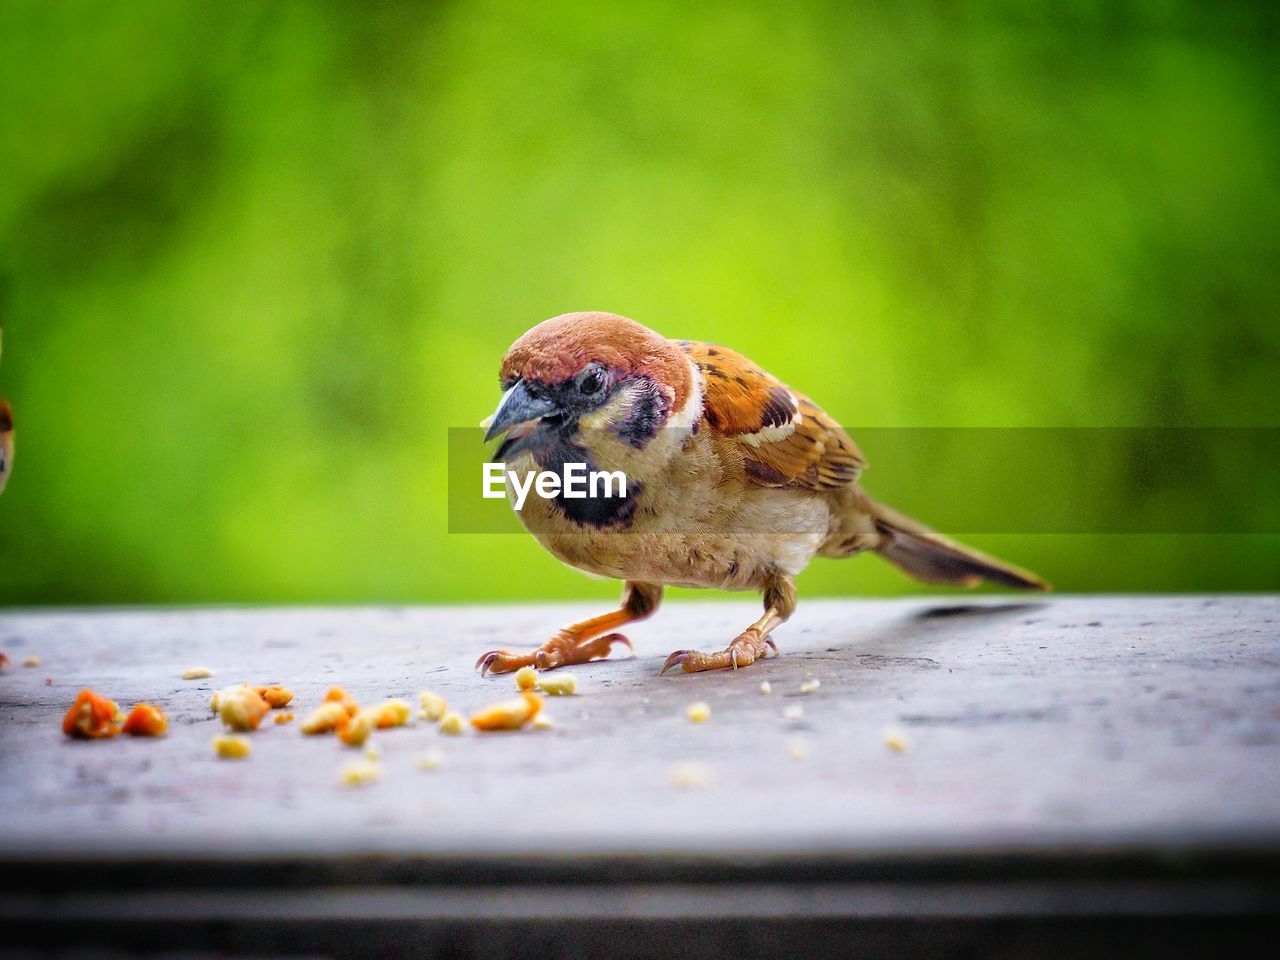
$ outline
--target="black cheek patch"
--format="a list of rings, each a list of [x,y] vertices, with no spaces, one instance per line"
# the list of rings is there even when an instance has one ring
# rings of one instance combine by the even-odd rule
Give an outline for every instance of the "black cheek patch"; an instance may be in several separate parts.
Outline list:
[[[624,529],[632,524],[638,503],[638,498],[643,489],[640,483],[630,478],[626,481],[626,495],[605,497],[603,493],[607,486],[599,481],[595,487],[601,495],[593,496],[590,474],[598,469],[588,450],[565,438],[560,438],[553,444],[549,444],[534,451],[534,460],[541,469],[552,471],[562,476],[565,463],[584,463],[588,475],[585,482],[587,497],[568,498],[561,492],[549,501],[553,507],[567,518],[581,526],[599,529]],[[615,483],[612,488],[616,493],[617,487]]]
[[[608,427],[617,437],[636,449],[643,449],[647,444],[667,422],[671,411],[671,403],[667,395],[654,380],[646,376],[640,376],[634,382],[640,385],[637,397],[624,419]]]

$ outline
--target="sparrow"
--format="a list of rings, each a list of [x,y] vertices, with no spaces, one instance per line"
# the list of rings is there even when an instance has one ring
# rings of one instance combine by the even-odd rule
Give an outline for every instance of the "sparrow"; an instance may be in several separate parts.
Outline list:
[[[858,481],[867,462],[854,442],[828,413],[745,357],[722,345],[671,339],[619,314],[580,311],[542,321],[516,340],[500,363],[502,398],[486,425],[485,442],[504,438],[493,457],[516,475],[546,471],[563,474],[565,463],[585,464],[588,471],[622,471],[625,491],[595,485],[586,496],[529,496],[518,513],[525,528],[558,560],[591,574],[625,581],[619,609],[565,627],[528,654],[493,649],[475,664],[482,674],[532,666],[544,670],[606,657],[616,644],[632,645],[617,629],[655,613],[667,585],[762,592],[765,613],[719,651],[675,650],[659,672],[678,667],[687,672],[746,667],[778,649],[769,635],[797,609],[796,578],[814,556],[840,558],[873,551],[921,581],[970,587],[986,581],[1014,588],[1047,590],[1038,576],[954,542],[866,495]]]

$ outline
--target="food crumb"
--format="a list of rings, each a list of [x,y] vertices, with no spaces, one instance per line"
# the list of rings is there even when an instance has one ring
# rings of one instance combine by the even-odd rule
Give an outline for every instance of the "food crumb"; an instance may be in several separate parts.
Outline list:
[[[531,720],[531,725],[533,729],[542,730],[553,729],[554,723],[550,716],[544,713],[540,712]]]
[[[772,690],[772,687],[769,681],[762,681],[759,687],[761,694],[771,694]]]
[[[432,750],[420,755],[417,765],[420,770],[433,770],[438,768],[442,762],[442,755],[437,751]]]
[[[364,754],[369,760],[378,760],[382,754],[379,749],[374,743],[370,742],[365,745]]]
[[[438,728],[440,733],[450,735],[458,735],[463,733],[464,729],[464,724],[462,716],[455,711],[449,711],[441,718]]]
[[[796,760],[801,760],[806,759],[809,755],[809,748],[806,743],[799,741],[792,741],[787,746],[787,752],[791,759]]]
[[[99,739],[113,737],[120,733],[122,720],[118,705],[112,700],[88,689],[84,689],[79,694],[63,720],[63,730],[66,735],[81,739]]]
[[[820,681],[817,679],[810,679],[801,685],[800,692],[803,694],[810,694],[816,691],[820,686]]]
[[[378,781],[381,776],[381,769],[376,763],[366,760],[349,762],[341,770],[341,781],[346,786],[352,787],[369,785]]]
[[[542,699],[536,694],[526,691],[520,697],[493,704],[471,716],[470,721],[475,728],[482,731],[518,730],[532,720],[541,711]]]
[[[267,702],[251,687],[244,685],[239,687],[228,687],[217,693],[217,707],[219,718],[227,728],[242,732],[256,730],[269,709]]]
[[[256,687],[257,693],[265,700],[272,709],[282,708],[291,702],[294,696],[291,690],[278,684],[263,686]]]
[[[277,725],[287,724],[291,722],[295,719],[294,713],[285,711],[275,715],[274,722]]]
[[[214,672],[210,668],[204,667],[192,667],[184,671],[181,675],[181,679],[186,680],[191,680],[209,678],[214,676]]]
[[[325,699],[326,702],[335,702],[341,704],[349,716],[354,716],[359,708],[358,702],[347,692],[342,688],[335,687],[330,689],[327,693]]]
[[[373,708],[377,718],[376,726],[380,729],[406,725],[410,720],[412,713],[412,707],[410,703],[402,699],[389,699]]]
[[[903,732],[896,730],[886,730],[884,737],[884,742],[886,747],[894,753],[904,753],[909,747],[909,742],[906,736]]]
[[[339,739],[348,746],[363,746],[377,724],[379,717],[379,712],[375,709],[361,709],[354,716],[349,718],[344,722],[337,723],[336,729]]]
[[[675,766],[671,771],[672,779],[676,786],[683,788],[701,788],[706,786],[709,781],[708,772],[703,765],[695,763],[683,763]]]
[[[570,673],[565,673],[555,676],[544,676],[539,678],[538,683],[539,689],[544,693],[551,696],[563,696],[576,694],[577,684],[576,676]]]
[[[247,758],[251,751],[251,744],[245,737],[232,735],[222,735],[214,738],[212,742],[216,754],[219,758],[237,760]]]
[[[421,710],[420,714],[421,718],[431,722],[438,722],[444,717],[447,711],[447,701],[442,697],[430,691],[424,691],[419,694],[419,699]]]
[[[524,691],[532,690],[538,685],[538,675],[537,670],[530,666],[525,666],[516,671],[514,678],[517,689]]]
[[[132,709],[123,725],[123,732],[133,736],[149,736],[153,737],[165,735],[168,727],[168,719],[160,709],[151,704],[145,703],[139,703]]]
[[[333,701],[325,701],[300,723],[301,732],[306,735],[313,735],[330,733],[339,728],[347,725],[350,719],[343,704]]]
[[[32,668],[39,666],[41,662],[41,658],[36,655],[29,655],[23,659],[22,663],[23,667]]]
[[[783,712],[783,719],[790,721],[797,721],[803,718],[804,712],[802,705],[797,704],[787,705]]]
[[[705,722],[710,718],[711,712],[711,707],[705,702],[699,701],[689,705],[686,711],[689,720],[694,723],[701,723]]]

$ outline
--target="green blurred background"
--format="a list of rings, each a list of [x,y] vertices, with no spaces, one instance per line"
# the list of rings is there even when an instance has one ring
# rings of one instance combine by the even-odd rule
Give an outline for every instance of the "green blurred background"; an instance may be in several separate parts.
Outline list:
[[[538,319],[577,308],[620,311],[671,335],[727,342],[811,395],[850,426],[1280,425],[1280,96],[1277,17],[1262,4],[1148,3],[579,3],[0,2],[0,305],[6,348],[0,381],[18,416],[17,468],[0,505],[0,602],[433,601],[612,596],[618,587],[567,571],[526,537],[446,533],[446,428],[473,425],[497,402],[497,364],[508,343]],[[971,538],[1071,590],[1248,590],[1280,587],[1278,536],[1004,536]],[[885,563],[817,561],[801,582],[801,595],[919,591]],[[1133,479],[1117,466],[1080,464],[1081,483],[1099,505],[1132,495]],[[881,499],[928,500],[929,475],[876,475],[866,482]],[[1273,504],[1280,491],[1260,477],[1251,494]],[[983,497],[1032,478],[995,477]]]

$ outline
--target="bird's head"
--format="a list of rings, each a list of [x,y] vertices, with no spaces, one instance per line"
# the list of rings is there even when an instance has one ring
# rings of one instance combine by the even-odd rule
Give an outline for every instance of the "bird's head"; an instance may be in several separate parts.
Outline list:
[[[535,454],[569,442],[594,450],[598,440],[622,444],[641,451],[659,431],[686,410],[697,391],[692,364],[677,344],[625,317],[609,313],[587,312],[561,315],[538,324],[514,342],[502,361],[500,377],[504,395],[487,425],[486,441],[506,435],[495,457],[510,462],[526,451]]]

